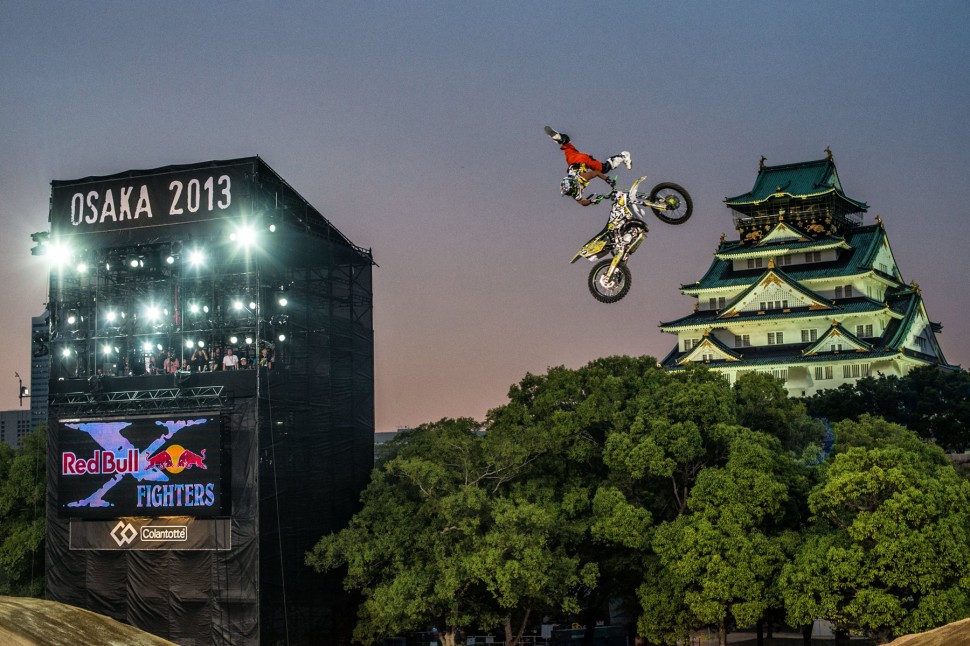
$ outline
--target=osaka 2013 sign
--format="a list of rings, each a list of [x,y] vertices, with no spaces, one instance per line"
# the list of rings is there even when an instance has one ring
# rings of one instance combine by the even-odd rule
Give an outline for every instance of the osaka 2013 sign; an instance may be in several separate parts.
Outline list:
[[[121,420],[59,420],[57,427],[57,484],[59,517],[112,518],[126,516],[178,516],[211,517],[227,515],[229,499],[227,478],[230,472],[223,454],[225,425],[218,415],[172,418],[136,418]]]
[[[193,231],[198,234],[202,223],[242,217],[249,213],[252,190],[253,160],[235,160],[227,162],[173,167],[151,171],[138,171],[112,176],[52,182],[50,221],[52,236],[61,240],[75,239],[80,247],[95,248],[122,242],[154,241],[171,238],[178,239],[180,235],[177,231],[180,225],[193,224]]]

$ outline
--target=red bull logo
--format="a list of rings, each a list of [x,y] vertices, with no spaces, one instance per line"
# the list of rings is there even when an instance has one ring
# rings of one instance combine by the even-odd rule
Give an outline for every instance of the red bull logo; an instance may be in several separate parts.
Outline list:
[[[80,458],[73,452],[63,452],[61,463],[62,467],[61,474],[65,476],[96,474],[132,474],[141,470],[139,452],[134,449],[129,449],[124,454],[118,455],[110,451],[94,450],[91,458]]]
[[[203,469],[208,469],[204,463],[205,459],[206,450],[204,449],[198,454],[186,449],[179,445],[172,445],[160,451],[147,459],[148,464],[148,468],[152,468],[163,469],[171,473],[179,473],[185,469],[196,467]]]
[[[180,507],[213,506],[215,499],[214,483],[206,484],[182,484],[138,485],[136,507]],[[206,450],[202,449],[198,454],[179,445],[172,445],[147,458],[148,467],[166,471],[173,474],[179,473],[186,469],[198,468],[207,469],[205,464]]]

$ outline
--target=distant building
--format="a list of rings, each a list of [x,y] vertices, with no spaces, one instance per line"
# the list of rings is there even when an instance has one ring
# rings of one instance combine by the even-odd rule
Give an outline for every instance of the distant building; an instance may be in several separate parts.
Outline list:
[[[0,411],[0,441],[9,445],[14,448],[18,448],[20,440],[32,431],[31,421],[31,411],[27,409],[16,409],[7,411]]]
[[[783,380],[791,396],[807,396],[873,375],[901,376],[920,365],[949,368],[936,337],[943,327],[929,319],[918,284],[905,283],[895,260],[883,222],[877,215],[875,224],[864,225],[861,216],[869,206],[845,196],[831,153],[823,160],[767,167],[762,162],[752,191],[725,201],[733,213],[738,240],[722,238],[707,272],[696,282],[680,286],[683,293],[697,299],[693,314],[660,325],[662,331],[678,336],[677,346],[661,361],[663,366],[674,371],[691,364],[702,364],[726,375],[732,384],[745,371],[765,372]]]
[[[39,423],[47,424],[50,369],[49,332],[49,314],[45,312],[39,316],[32,317],[31,371],[30,378],[30,407],[31,429],[35,428]]]

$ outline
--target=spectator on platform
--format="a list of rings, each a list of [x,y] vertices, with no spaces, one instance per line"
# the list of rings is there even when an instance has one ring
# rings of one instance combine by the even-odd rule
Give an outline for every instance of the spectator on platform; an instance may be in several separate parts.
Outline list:
[[[223,359],[223,370],[236,370],[238,367],[238,357],[233,354],[233,349],[230,347],[226,349],[226,353]]]
[[[191,371],[201,372],[208,369],[208,357],[204,349],[198,348],[194,350],[189,362]]]
[[[209,362],[210,370],[214,371],[218,371],[223,369],[223,359],[221,346],[216,346],[213,350],[211,357]]]

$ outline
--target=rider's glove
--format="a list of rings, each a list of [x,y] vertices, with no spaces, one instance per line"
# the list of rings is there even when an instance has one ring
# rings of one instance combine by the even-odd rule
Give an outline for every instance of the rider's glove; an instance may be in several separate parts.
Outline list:
[[[613,188],[617,187],[616,186],[616,179],[614,178],[607,177],[606,182]]]

